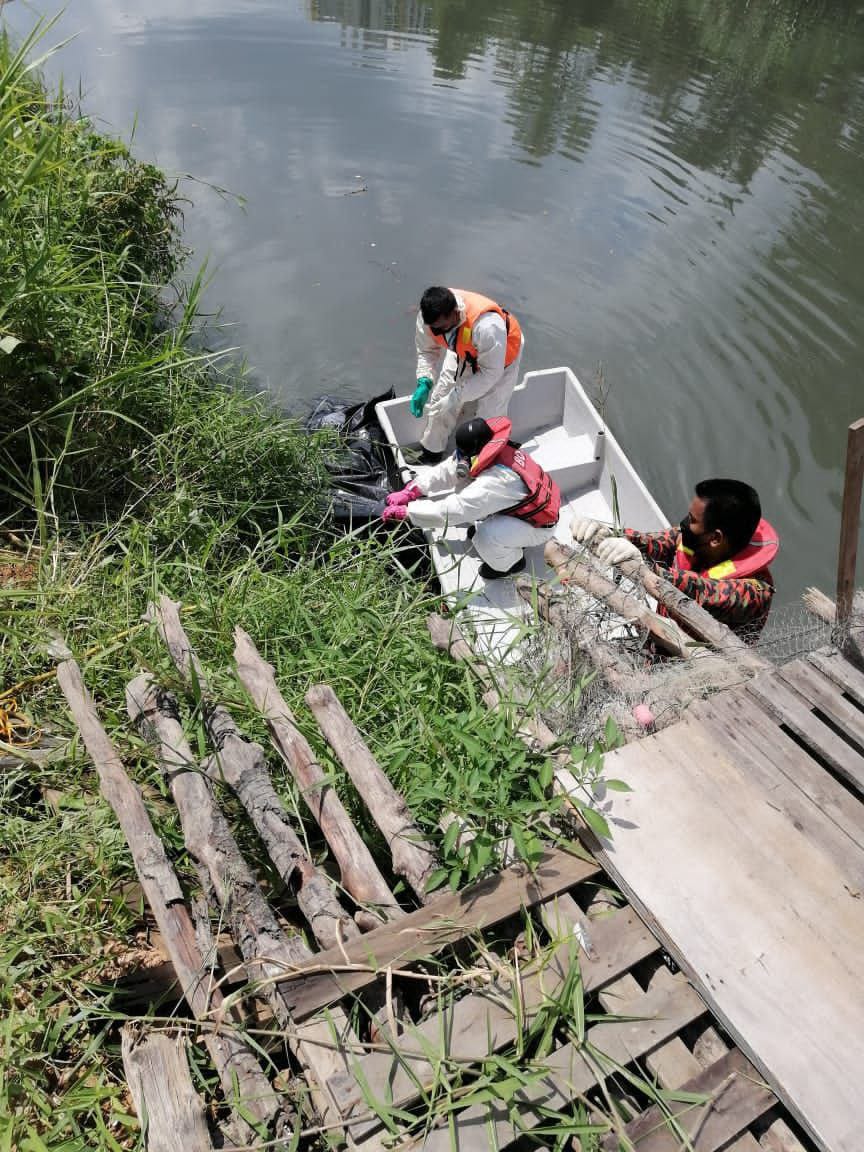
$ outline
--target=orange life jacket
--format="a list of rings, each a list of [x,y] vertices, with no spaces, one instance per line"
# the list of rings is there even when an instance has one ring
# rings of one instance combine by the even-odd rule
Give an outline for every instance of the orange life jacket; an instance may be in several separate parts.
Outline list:
[[[538,527],[554,526],[558,522],[561,500],[561,492],[554,480],[528,455],[520,449],[509,444],[509,436],[513,423],[505,417],[488,418],[486,422],[493,432],[493,438],[480,452],[470,470],[471,477],[475,477],[495,464],[501,464],[513,470],[526,487],[528,493],[525,499],[502,513],[524,520]]]
[[[698,573],[713,579],[744,578],[753,577],[771,582],[771,576],[768,570],[770,564],[776,558],[779,548],[778,534],[765,518],[761,519],[749,544],[730,558]],[[679,534],[674,564],[678,570],[688,571],[692,570],[693,552],[684,547]]]
[[[489,312],[497,313],[504,320],[507,330],[507,342],[505,352],[505,367],[513,363],[520,354],[522,343],[522,331],[517,319],[491,299],[476,293],[454,289],[464,302],[466,313],[465,321],[459,325],[456,338],[455,350],[460,363],[459,374],[463,373],[466,365],[470,365],[474,372],[478,371],[478,352],[473,340],[473,328],[479,318]],[[444,348],[449,347],[445,336],[431,333],[434,340]]]

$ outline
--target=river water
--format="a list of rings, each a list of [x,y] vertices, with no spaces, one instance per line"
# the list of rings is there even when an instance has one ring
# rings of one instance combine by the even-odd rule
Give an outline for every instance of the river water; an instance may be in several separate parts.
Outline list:
[[[472,0],[151,0],[140,6],[103,0],[72,0],[48,41],[78,34],[45,68],[50,78],[62,76],[100,127],[133,140],[136,153],[187,179],[186,241],[214,275],[205,299],[221,312],[221,341],[241,347],[258,383],[291,409],[325,390],[355,397],[413,385],[413,316],[423,287],[440,282],[486,292],[518,314],[526,334],[525,369],[569,364],[593,394],[602,375],[606,417],[643,479],[673,521],[686,511],[693,481],[709,475],[733,475],[753,482],[784,543],[775,571],[782,603],[792,603],[809,582],[833,591],[847,425],[864,413],[864,358],[859,324],[864,304],[864,7],[811,0]],[[31,28],[35,13],[17,0],[2,9],[14,32]]]

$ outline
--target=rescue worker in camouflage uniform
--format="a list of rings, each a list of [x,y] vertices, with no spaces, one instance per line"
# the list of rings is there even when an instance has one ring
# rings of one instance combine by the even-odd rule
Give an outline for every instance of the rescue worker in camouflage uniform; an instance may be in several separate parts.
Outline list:
[[[622,536],[613,536],[611,527],[596,520],[576,516],[571,523],[571,533],[578,544],[600,541],[595,554],[603,562],[614,566],[630,559],[644,559],[661,575],[748,642],[754,643],[766,622],[775,590],[769,567],[780,547],[776,532],[762,516],[758,493],[746,483],[729,479],[711,479],[698,482],[687,514],[678,526],[649,534],[626,528]]]

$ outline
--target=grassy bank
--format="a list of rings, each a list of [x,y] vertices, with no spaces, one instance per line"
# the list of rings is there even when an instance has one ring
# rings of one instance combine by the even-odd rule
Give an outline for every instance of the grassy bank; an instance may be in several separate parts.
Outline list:
[[[431,835],[444,808],[460,810],[482,829],[472,860],[450,856],[453,883],[492,862],[494,841],[513,829],[526,836],[545,802],[536,764],[503,718],[489,714],[465,672],[436,654],[426,637],[425,616],[437,603],[434,590],[399,571],[396,542],[339,537],[319,517],[327,443],[309,437],[249,392],[230,361],[202,354],[195,312],[197,285],[177,278],[183,261],[179,191],[157,170],[136,160],[122,144],[97,133],[62,94],[48,94],[37,73],[44,26],[19,50],[0,39],[0,268],[0,378],[6,418],[0,438],[0,545],[0,708],[26,718],[19,735],[50,733],[60,746],[48,762],[5,768],[0,776],[0,901],[3,941],[0,957],[0,1149],[131,1148],[139,1139],[117,1057],[118,1002],[113,981],[127,968],[142,916],[121,897],[121,884],[133,876],[128,851],[73,729],[53,676],[50,646],[58,635],[72,649],[125,764],[151,801],[154,820],[183,867],[182,838],[151,753],[131,732],[122,708],[125,682],[144,667],[174,677],[150,628],[139,619],[149,599],[163,590],[187,606],[186,629],[223,693],[253,736],[263,733],[229,673],[232,628],[240,623],[259,643],[302,727],[314,732],[302,695],[314,682],[329,681]],[[273,766],[280,789],[291,795],[284,774]],[[337,774],[337,787],[361,817]]]

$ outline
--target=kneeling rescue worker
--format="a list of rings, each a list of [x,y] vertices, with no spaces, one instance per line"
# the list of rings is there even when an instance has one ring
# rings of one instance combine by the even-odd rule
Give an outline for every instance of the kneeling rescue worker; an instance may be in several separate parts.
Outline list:
[[[657,572],[748,642],[754,643],[766,622],[775,590],[769,567],[780,549],[777,533],[762,516],[759,496],[750,485],[734,479],[710,479],[697,483],[688,512],[679,525],[653,534],[625,528],[623,536],[613,536],[611,527],[593,519],[574,517],[570,531],[578,544],[601,540],[595,554],[603,563],[615,565],[631,559],[646,559]]]
[[[461,424],[455,431],[456,452],[402,489],[389,495],[382,516],[383,521],[407,520],[421,529],[474,524],[473,545],[482,562],[479,575],[488,580],[515,574],[525,568],[524,548],[544,544],[554,536],[562,497],[556,482],[509,437],[512,424],[505,416],[486,419],[475,418]],[[445,490],[448,494],[439,499],[423,498]]]

